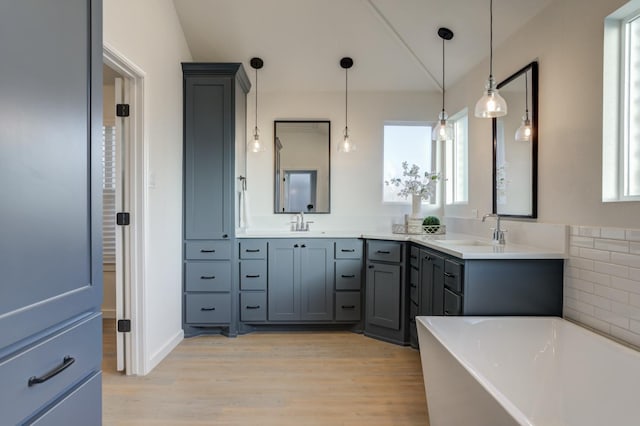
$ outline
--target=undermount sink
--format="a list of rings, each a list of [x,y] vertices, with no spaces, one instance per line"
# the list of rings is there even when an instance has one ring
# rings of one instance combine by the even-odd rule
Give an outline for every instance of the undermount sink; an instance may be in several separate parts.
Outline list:
[[[438,240],[437,243],[447,245],[470,246],[489,246],[493,245],[489,242],[479,240],[467,239],[445,239],[441,240]]]

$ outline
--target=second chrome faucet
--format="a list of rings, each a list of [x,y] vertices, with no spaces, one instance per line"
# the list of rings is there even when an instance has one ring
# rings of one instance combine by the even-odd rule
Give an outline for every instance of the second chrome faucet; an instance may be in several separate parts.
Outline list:
[[[501,229],[500,225],[501,221],[501,216],[498,214],[485,214],[482,218],[482,222],[486,222],[485,221],[487,217],[496,217],[496,228],[492,228],[493,232],[492,233],[492,241],[494,244],[498,244],[502,245],[506,244],[505,234],[505,230]]]

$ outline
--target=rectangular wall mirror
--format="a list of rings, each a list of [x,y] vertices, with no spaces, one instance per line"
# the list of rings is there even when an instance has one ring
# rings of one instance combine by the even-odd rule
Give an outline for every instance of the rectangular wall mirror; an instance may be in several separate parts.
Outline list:
[[[505,216],[528,218],[537,218],[537,212],[538,112],[538,63],[534,61],[499,83],[497,87],[507,103],[509,113],[505,116],[493,119],[493,213]],[[530,123],[530,134],[524,131],[527,118]]]
[[[275,194],[274,213],[330,213],[330,121],[275,121],[274,126]]]

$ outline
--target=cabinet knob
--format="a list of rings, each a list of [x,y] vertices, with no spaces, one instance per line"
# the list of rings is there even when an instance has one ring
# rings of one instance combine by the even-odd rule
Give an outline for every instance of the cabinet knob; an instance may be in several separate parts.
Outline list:
[[[297,248],[300,246],[297,244],[296,244],[292,247]]]
[[[428,261],[432,260],[431,256],[426,255],[424,259],[428,260]]]
[[[368,265],[369,270],[370,269],[373,269],[374,267],[374,265]]]
[[[228,234],[224,234],[223,233],[222,238],[226,238],[224,239],[228,238]]]
[[[306,245],[304,244],[301,245],[302,248],[306,248]]]

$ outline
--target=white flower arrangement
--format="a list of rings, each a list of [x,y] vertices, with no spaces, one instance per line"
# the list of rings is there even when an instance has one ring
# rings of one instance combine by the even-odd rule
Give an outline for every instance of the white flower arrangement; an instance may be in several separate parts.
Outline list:
[[[419,195],[422,200],[428,200],[435,194],[437,182],[441,179],[441,173],[426,172],[421,175],[419,168],[416,164],[412,164],[410,169],[406,160],[402,164],[403,171],[402,178],[393,178],[385,182],[386,185],[403,188],[396,194],[406,199],[409,195]]]

